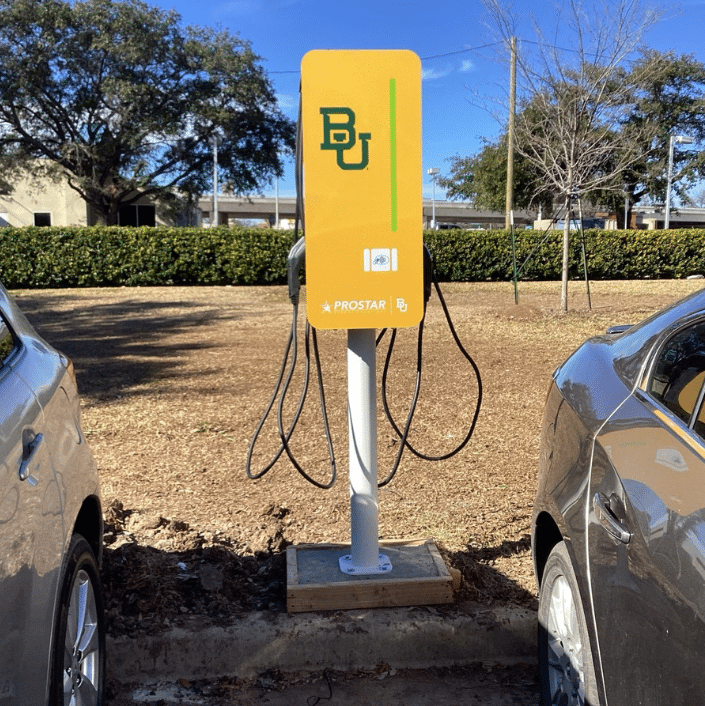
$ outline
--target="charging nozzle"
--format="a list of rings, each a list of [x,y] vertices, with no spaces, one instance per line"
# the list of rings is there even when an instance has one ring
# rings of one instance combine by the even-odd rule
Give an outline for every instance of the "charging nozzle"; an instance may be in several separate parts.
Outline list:
[[[289,253],[287,261],[287,267],[288,289],[290,300],[296,305],[298,301],[301,284],[299,274],[305,260],[305,241],[303,237],[294,244]]]

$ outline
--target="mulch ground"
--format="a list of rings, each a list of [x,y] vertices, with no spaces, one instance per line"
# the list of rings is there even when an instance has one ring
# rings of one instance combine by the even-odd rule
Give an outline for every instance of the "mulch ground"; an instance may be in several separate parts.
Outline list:
[[[349,493],[347,480],[346,337],[343,331],[319,331],[327,405],[340,476],[332,490],[320,490],[307,483],[283,456],[261,480],[248,480],[244,467],[250,440],[272,392],[286,344],[292,311],[284,287],[142,288],[24,291],[14,293],[29,319],[47,339],[74,359],[83,398],[83,424],[100,470],[106,523],[104,577],[110,632],[162,631],[187,616],[221,621],[254,610],[285,611],[285,547],[292,543],[350,542]],[[475,434],[460,454],[435,464],[406,453],[394,481],[379,491],[380,536],[385,539],[434,538],[448,564],[461,572],[463,580],[455,599],[534,606],[536,599],[530,556],[530,519],[535,487],[543,402],[552,371],[582,341],[614,324],[633,323],[703,285],[699,281],[591,283],[592,308],[588,309],[584,283],[571,283],[570,312],[560,315],[558,283],[521,283],[519,305],[510,284],[460,283],[442,285],[459,336],[481,370],[484,398]],[[435,296],[431,299],[425,330],[421,397],[409,440],[426,455],[443,455],[462,440],[471,422],[478,390],[473,371],[456,348]],[[305,471],[325,482],[330,469],[315,380],[291,445]],[[415,386],[416,330],[399,331],[389,374],[390,406],[395,418],[403,421]],[[399,439],[385,419],[379,407],[379,477],[392,467]],[[275,421],[269,420],[253,453],[253,472],[265,467],[279,446]],[[285,405],[284,419],[290,419],[303,381],[299,367]],[[385,360],[378,354],[379,378]]]

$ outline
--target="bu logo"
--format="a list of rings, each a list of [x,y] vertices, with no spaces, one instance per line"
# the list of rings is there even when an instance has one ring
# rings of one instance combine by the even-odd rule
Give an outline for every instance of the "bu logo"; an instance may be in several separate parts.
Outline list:
[[[337,164],[342,170],[361,170],[367,167],[369,160],[368,142],[371,138],[371,133],[362,133],[356,134],[355,126],[355,114],[351,109],[343,107],[333,107],[329,108],[320,108],[320,112],[323,116],[324,141],[321,145],[321,150],[336,150]],[[356,163],[349,163],[345,161],[344,152],[353,148],[359,138],[361,145],[361,160]]]

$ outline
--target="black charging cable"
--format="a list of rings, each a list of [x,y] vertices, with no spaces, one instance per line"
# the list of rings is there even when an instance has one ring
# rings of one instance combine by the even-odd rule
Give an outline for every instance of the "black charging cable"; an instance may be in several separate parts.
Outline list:
[[[322,489],[329,489],[335,484],[337,469],[326,407],[324,387],[316,330],[307,323],[305,333],[305,361],[303,386],[299,401],[288,429],[285,432],[283,417],[285,399],[291,385],[298,358],[298,311],[300,286],[299,273],[303,266],[305,254],[304,241],[302,237],[293,245],[288,258],[288,282],[289,296],[293,306],[292,324],[287,342],[284,356],[274,390],[264,413],[251,439],[246,460],[246,471],[248,478],[255,480],[263,477],[285,453],[296,469],[307,481]],[[303,469],[296,459],[289,445],[290,440],[301,416],[309,389],[311,356],[311,340],[313,344],[313,349],[319,392],[319,398],[331,466],[329,480],[324,483],[315,479]],[[280,447],[266,466],[257,472],[252,472],[252,458],[257,440],[278,398],[277,419]]]
[[[325,483],[318,481],[309,475],[298,462],[290,448],[289,444],[291,433],[284,433],[283,414],[284,402],[292,379],[296,363],[296,338],[295,334],[290,369],[279,400],[277,417],[279,434],[282,446],[289,459],[299,473],[309,482],[321,489],[329,489],[334,485],[337,473],[333,443],[328,420],[319,350],[317,340],[316,330],[307,323],[305,338],[305,349],[306,367],[304,391],[301,400],[302,404],[295,414],[295,420],[298,421],[308,387],[310,364],[310,341],[313,340],[313,345],[319,392],[320,405],[331,465],[330,474],[330,479]],[[298,306],[294,306],[294,328],[298,318]]]
[[[402,432],[393,417],[388,402],[388,373],[394,345],[396,330],[392,335],[386,357],[382,380],[382,397],[384,412],[390,424],[400,439],[400,446],[393,469],[380,486],[387,484],[395,475],[405,446],[417,457],[429,461],[439,461],[446,460],[454,456],[464,448],[470,440],[474,432],[481,408],[483,393],[481,374],[477,365],[460,340],[450,315],[446,302],[434,273],[432,277],[433,285],[440,301],[449,329],[459,350],[472,367],[477,383],[477,399],[470,427],[460,444],[446,453],[439,455],[430,455],[417,450],[408,439],[409,433],[420,391],[423,355],[423,328],[424,320],[420,323],[417,347],[417,373],[415,390],[406,423]],[[383,337],[379,336],[378,341]]]
[[[394,419],[388,403],[388,374],[397,333],[396,328],[392,331],[383,369],[381,390],[383,406],[386,417],[399,438],[399,448],[392,468],[386,477],[377,486],[382,487],[391,482],[398,471],[404,450],[408,448],[414,455],[424,460],[436,462],[449,459],[461,451],[467,444],[473,435],[480,412],[483,392],[481,376],[478,366],[460,341],[435,274],[431,256],[424,244],[424,309],[417,336],[417,359],[415,388],[403,432]],[[477,399],[470,427],[460,444],[445,454],[434,456],[420,452],[409,442],[408,437],[420,394],[423,362],[423,336],[427,305],[431,292],[431,284],[435,288],[451,333],[458,348],[472,367],[478,387]],[[388,330],[384,328],[376,340],[379,345]]]
[[[398,329],[392,329],[384,363],[381,386],[383,407],[386,417],[399,439],[399,446],[392,468],[384,479],[377,486],[384,487],[394,479],[399,468],[404,451],[408,448],[418,458],[429,461],[440,461],[449,459],[461,451],[468,443],[474,432],[482,403],[483,389],[479,368],[460,340],[433,269],[431,256],[424,245],[424,311],[418,328],[417,343],[416,382],[406,421],[402,432],[391,412],[388,400],[388,377]],[[287,431],[283,421],[285,399],[291,386],[298,357],[298,311],[300,286],[299,273],[304,263],[305,252],[304,239],[300,238],[291,250],[288,261],[288,279],[289,295],[293,305],[292,324],[283,360],[272,396],[251,440],[246,461],[246,473],[250,479],[259,479],[265,475],[285,453],[300,475],[318,488],[329,489],[334,485],[337,475],[337,466],[327,412],[323,378],[316,329],[307,322],[305,333],[305,356],[304,379],[299,401]],[[446,453],[439,455],[430,455],[417,450],[408,439],[420,394],[423,364],[423,338],[427,306],[433,287],[436,291],[447,323],[457,347],[472,367],[477,383],[477,399],[470,427],[460,444]],[[310,382],[311,345],[312,343],[319,393],[319,400],[330,460],[330,477],[326,483],[314,479],[298,462],[290,447],[290,441],[301,416],[307,396]],[[256,473],[251,471],[252,457],[256,443],[278,398],[277,421],[280,446],[268,464]],[[376,347],[380,345],[388,330],[383,328],[376,340]]]

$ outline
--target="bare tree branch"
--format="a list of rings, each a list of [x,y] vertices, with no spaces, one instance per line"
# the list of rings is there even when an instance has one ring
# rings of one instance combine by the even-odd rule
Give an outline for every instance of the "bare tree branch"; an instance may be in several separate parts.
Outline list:
[[[626,79],[631,63],[647,29],[659,19],[661,13],[638,0],[571,0],[557,9],[553,36],[548,41],[543,30],[533,17],[535,40],[520,42],[518,70],[521,109],[516,120],[515,148],[542,177],[543,189],[563,199],[569,212],[572,198],[594,191],[623,188],[619,177],[642,157],[639,146],[645,143],[655,126],[645,122],[635,131],[626,132],[621,129],[634,102],[634,84]],[[483,0],[501,34],[507,39],[517,25],[516,17],[497,0]],[[567,288],[569,241],[569,218],[565,218],[561,309],[567,311]]]

